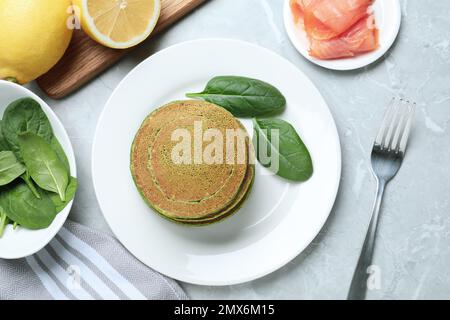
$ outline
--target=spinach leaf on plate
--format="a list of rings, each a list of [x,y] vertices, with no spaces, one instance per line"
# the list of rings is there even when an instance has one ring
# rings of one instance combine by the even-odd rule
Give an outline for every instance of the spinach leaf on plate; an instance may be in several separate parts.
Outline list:
[[[15,101],[8,105],[4,113],[1,127],[3,135],[11,149],[9,150],[13,151],[18,159],[22,161],[22,156],[20,152],[18,141],[19,134],[26,132],[34,133],[41,137],[46,141],[50,143],[53,136],[53,131],[50,123],[46,115],[38,102],[30,98],[23,98]]]
[[[235,116],[240,117],[254,117],[276,113],[284,110],[286,103],[286,99],[278,89],[268,83],[258,80],[244,77],[232,76],[220,76],[214,78],[208,82],[206,87],[202,93],[190,93],[185,96],[192,98],[199,98],[218,105],[226,109]]]
[[[20,162],[17,159],[12,151],[0,151],[0,186],[3,186],[13,181],[20,176],[25,173],[26,169],[24,165]]]
[[[276,174],[286,179],[297,181],[306,181],[313,175],[313,166],[310,154],[307,148],[292,125],[285,121],[280,119],[254,119],[254,145],[257,158],[264,167],[278,167]],[[272,166],[272,163],[263,163],[266,161],[261,161],[261,151],[270,158],[278,158],[278,166]],[[272,130],[277,130],[279,139],[278,144],[272,137]],[[260,150],[261,146],[268,148],[265,150]]]
[[[11,220],[26,228],[33,230],[47,228],[53,221],[56,216],[56,211],[55,206],[48,195],[45,193],[41,193],[41,199],[36,198],[34,194],[30,190],[24,183],[13,183],[4,188],[0,194],[0,207],[10,220]]]
[[[33,133],[28,132],[19,135],[18,142],[23,159],[30,175],[40,188],[49,191],[57,193],[62,201],[66,201],[66,191],[69,181],[69,173],[66,167],[48,142],[41,137]]]

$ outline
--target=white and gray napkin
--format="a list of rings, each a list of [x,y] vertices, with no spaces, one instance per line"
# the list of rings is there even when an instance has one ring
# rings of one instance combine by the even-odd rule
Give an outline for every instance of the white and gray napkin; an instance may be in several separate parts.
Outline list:
[[[116,239],[68,220],[56,237],[43,249],[32,256],[17,260],[6,260],[0,259],[0,299],[79,299],[83,300],[98,299],[135,299],[186,300],[187,296],[177,283],[147,267],[131,255]]]

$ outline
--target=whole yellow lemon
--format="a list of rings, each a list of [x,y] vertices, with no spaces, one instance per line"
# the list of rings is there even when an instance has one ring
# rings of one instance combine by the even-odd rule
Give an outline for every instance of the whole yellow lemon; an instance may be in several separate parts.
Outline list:
[[[71,0],[0,0],[0,79],[7,79],[23,84],[33,80],[46,72],[57,63],[64,53],[68,46],[74,29],[70,27],[71,11]]]

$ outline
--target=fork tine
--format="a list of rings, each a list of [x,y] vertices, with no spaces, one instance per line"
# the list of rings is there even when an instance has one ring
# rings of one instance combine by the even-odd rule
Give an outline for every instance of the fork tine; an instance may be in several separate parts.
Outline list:
[[[407,120],[404,131],[403,132],[402,138],[401,138],[398,151],[403,154],[405,153],[409,136],[414,118],[416,103],[408,103],[408,106],[410,110],[408,119]]]
[[[392,105],[392,112],[391,117],[388,121],[388,129],[386,134],[382,143],[382,149],[387,151],[391,142],[397,126],[400,108],[400,104],[398,100],[394,98],[394,102]]]
[[[393,98],[390,103],[385,113],[382,123],[375,140],[375,145],[380,147],[381,149],[383,145],[383,143],[388,132],[387,132],[390,126],[390,123],[394,114],[394,108],[396,100],[397,99]]]
[[[411,110],[410,104],[409,101],[406,101],[402,99],[400,99],[399,103],[400,107],[398,112],[399,114],[399,118],[396,127],[395,132],[389,145],[389,151],[392,151],[399,152],[400,144],[403,134],[407,125]]]

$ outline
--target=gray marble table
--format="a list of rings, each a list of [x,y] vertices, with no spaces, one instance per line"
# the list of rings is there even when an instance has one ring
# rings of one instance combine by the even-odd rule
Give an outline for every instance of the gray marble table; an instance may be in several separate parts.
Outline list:
[[[405,96],[418,102],[417,121],[406,160],[398,176],[390,185],[385,199],[375,259],[380,272],[380,288],[369,293],[371,299],[413,299],[450,298],[450,198],[450,127],[450,2],[446,0],[402,0],[403,22],[400,36],[391,51],[379,62],[362,70],[349,72],[334,72],[312,65],[296,52],[285,34],[282,18],[282,0],[210,0],[171,29],[130,54],[118,64],[76,93],[62,100],[56,101],[46,98],[34,82],[28,86],[51,105],[66,127],[75,150],[81,187],[69,218],[94,228],[109,231],[96,200],[91,179],[91,149],[96,123],[107,99],[120,80],[137,64],[155,52],[173,44],[192,39],[217,37],[241,39],[266,47],[289,59],[311,78],[325,97],[336,120],[342,143],[343,157],[343,171],[340,191],[334,208],[326,225],[308,249],[285,267],[262,279],[242,285],[215,288],[182,284],[192,298],[237,299],[343,299],[346,295],[368,222],[376,185],[370,173],[369,156],[373,139],[381,120],[385,106],[392,96]]]

